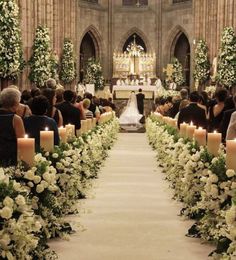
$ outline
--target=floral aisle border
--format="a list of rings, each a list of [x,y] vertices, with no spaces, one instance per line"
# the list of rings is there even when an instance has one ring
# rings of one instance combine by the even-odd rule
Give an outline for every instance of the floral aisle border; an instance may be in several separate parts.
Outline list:
[[[72,231],[70,224],[65,221],[64,217],[68,214],[77,212],[76,204],[79,198],[84,198],[91,179],[97,177],[98,171],[114,141],[119,131],[119,123],[116,117],[109,121],[98,126],[92,130],[78,138],[72,137],[67,144],[62,144],[54,149],[52,153],[44,153],[35,155],[36,166],[26,170],[22,165],[16,167],[0,168],[0,259],[57,259],[57,255],[47,247],[47,239],[58,236],[63,237]]]
[[[226,170],[225,163],[225,153],[223,145],[217,158],[210,154],[205,147],[200,147],[193,141],[179,137],[178,130],[159,121],[152,115],[147,121],[146,128],[150,144],[157,152],[157,159],[166,174],[166,178],[170,183],[174,191],[173,198],[183,203],[182,215],[197,221],[188,231],[188,235],[201,238],[208,241],[212,241],[218,247],[210,254],[216,259],[235,259],[236,255],[236,176],[235,170]]]

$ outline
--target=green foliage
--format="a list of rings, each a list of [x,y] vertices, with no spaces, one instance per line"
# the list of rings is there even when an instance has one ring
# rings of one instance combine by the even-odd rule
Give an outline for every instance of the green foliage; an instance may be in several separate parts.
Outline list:
[[[196,46],[195,53],[195,60],[194,75],[194,79],[198,81],[200,84],[204,84],[209,77],[210,63],[208,57],[208,48],[205,41],[203,40],[199,40]]]
[[[91,57],[88,61],[86,69],[85,78],[85,83],[90,84],[94,84],[95,86],[95,90],[103,90],[104,88],[104,78],[102,74],[102,68],[99,61],[92,58]]]
[[[65,39],[64,41],[63,52],[61,60],[60,81],[61,80],[63,83],[68,84],[70,83],[75,79],[76,75],[76,66],[74,54],[74,47],[72,41],[69,39]]]
[[[52,66],[51,59],[51,52],[49,30],[47,27],[40,26],[36,29],[36,33],[33,46],[33,53],[31,57],[29,62],[30,68],[30,72],[29,77],[30,81],[34,83],[35,85],[39,87],[43,87],[45,83],[46,80],[51,77]]]
[[[214,157],[214,155],[210,154],[205,146],[203,153],[202,151],[200,157],[200,158],[202,162],[207,163],[211,163],[211,162]]]
[[[209,168],[212,172],[218,176],[220,182],[221,181],[227,181],[228,179],[227,175],[226,174],[226,165],[225,158],[223,156],[219,156],[221,157],[218,157],[216,161],[211,164]]]
[[[19,21],[19,9],[16,1],[12,0],[0,0],[0,59],[0,77],[3,78],[16,79],[21,71],[23,70],[24,63],[23,56],[22,42]]]
[[[218,56],[217,77],[217,81],[221,84],[225,86],[232,86],[236,84],[236,38],[234,30],[232,27],[226,27],[222,33],[221,42],[220,52]]]

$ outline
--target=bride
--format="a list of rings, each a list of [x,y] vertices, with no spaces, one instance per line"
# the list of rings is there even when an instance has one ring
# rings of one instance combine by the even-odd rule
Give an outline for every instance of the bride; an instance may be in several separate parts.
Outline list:
[[[134,125],[139,126],[140,124],[140,120],[143,116],[141,113],[140,115],[138,109],[137,105],[137,101],[136,96],[134,91],[132,91],[129,98],[127,105],[125,108],[125,109],[120,116],[119,121],[121,125]]]

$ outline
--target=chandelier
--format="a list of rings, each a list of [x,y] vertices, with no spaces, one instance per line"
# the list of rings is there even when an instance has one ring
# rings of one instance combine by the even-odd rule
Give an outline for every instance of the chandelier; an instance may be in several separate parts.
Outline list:
[[[126,51],[130,54],[128,55],[135,56],[140,56],[140,53],[141,55],[144,51],[144,49],[141,45],[137,45],[136,42],[136,35],[133,36],[134,38],[133,42],[132,42],[127,46]]]

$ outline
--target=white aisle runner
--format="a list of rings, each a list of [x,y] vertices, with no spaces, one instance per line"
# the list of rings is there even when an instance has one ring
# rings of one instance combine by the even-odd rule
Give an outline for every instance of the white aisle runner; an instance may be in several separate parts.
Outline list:
[[[91,212],[82,215],[77,219],[87,229],[82,232],[78,232],[71,236],[70,241],[52,241],[51,246],[59,255],[59,259],[64,260],[206,260],[209,253],[213,249],[208,245],[204,245],[197,239],[184,237],[191,224],[191,221],[184,221],[181,217],[177,216],[181,206],[171,199],[171,192],[168,188],[168,183],[164,180],[164,174],[157,168],[155,160],[155,154],[148,145],[145,134],[133,134],[121,133],[115,146],[110,153],[105,165],[101,172],[94,192],[96,198],[84,200],[84,207]]]

